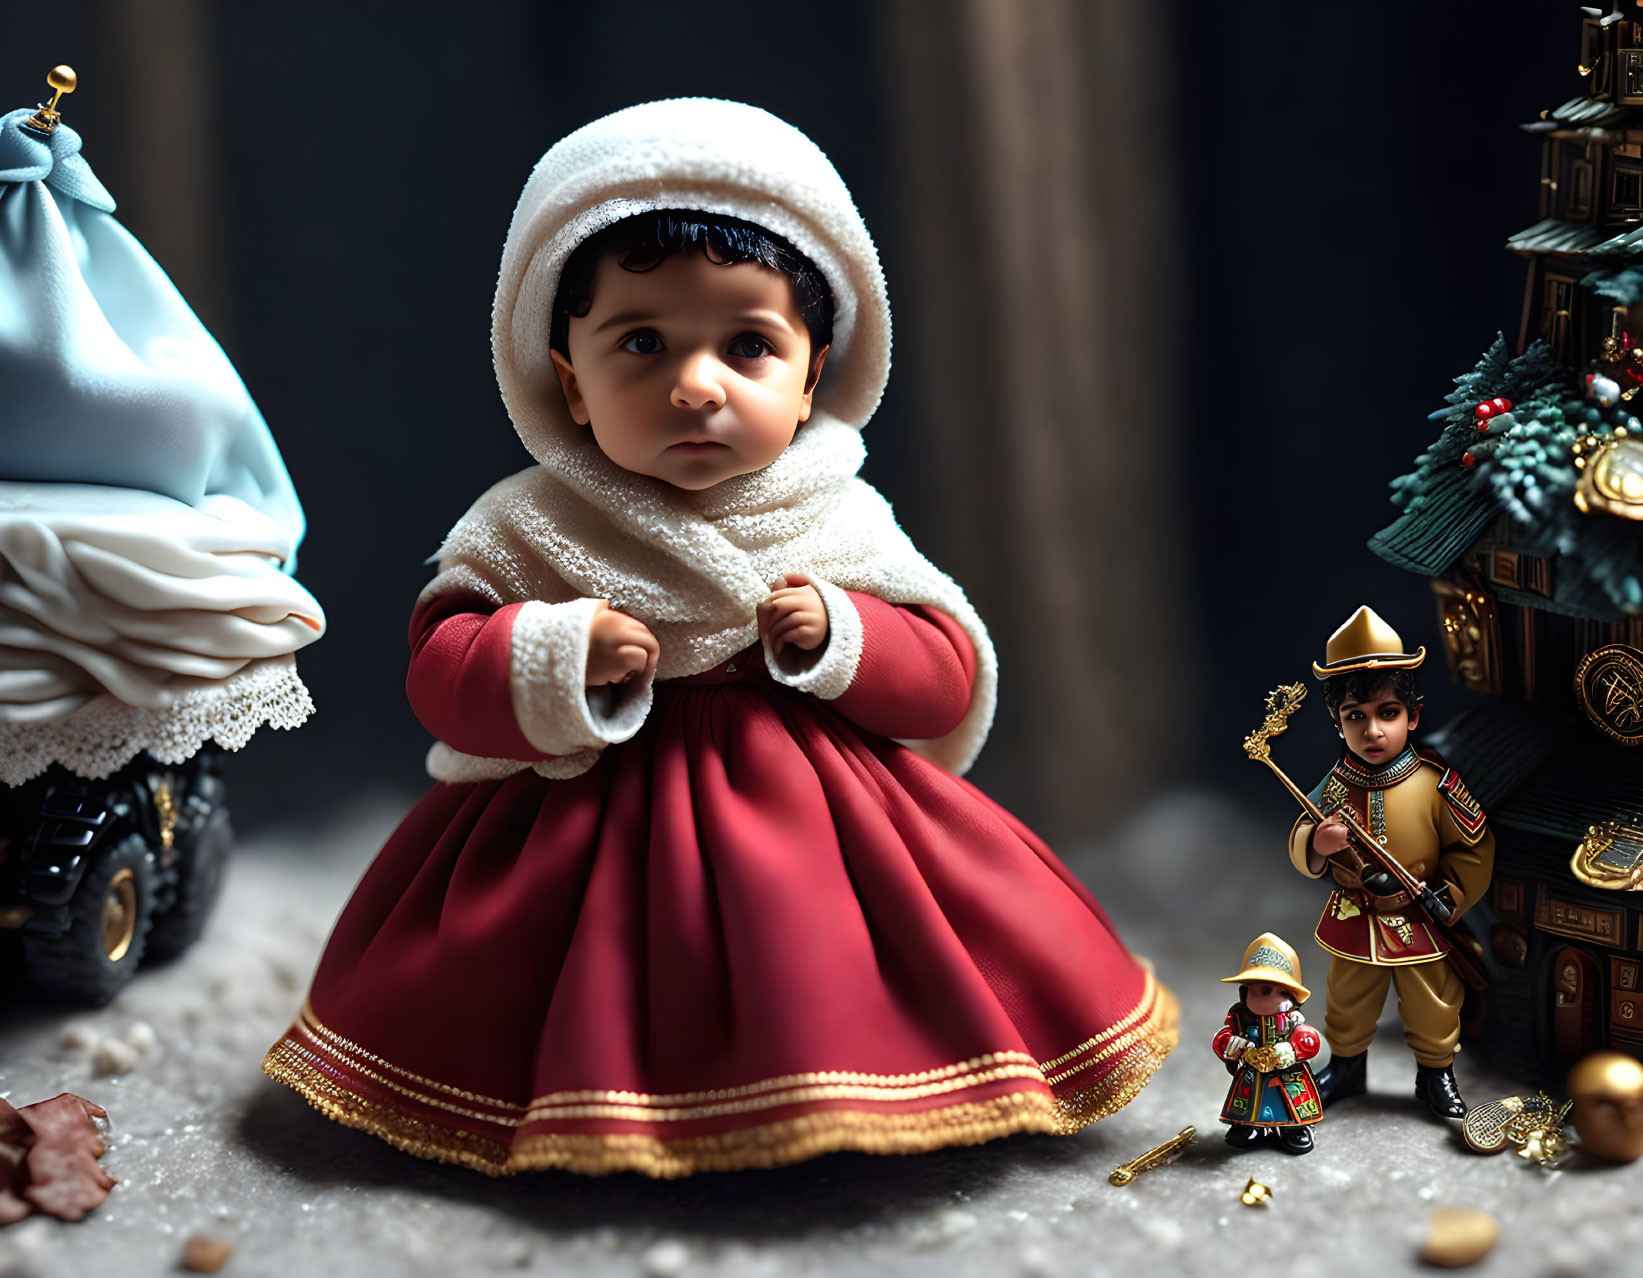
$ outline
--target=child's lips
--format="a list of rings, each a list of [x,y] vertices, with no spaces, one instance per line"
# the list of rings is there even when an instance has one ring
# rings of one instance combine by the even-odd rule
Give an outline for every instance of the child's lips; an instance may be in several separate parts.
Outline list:
[[[668,451],[681,452],[687,454],[704,454],[728,449],[728,445],[718,441],[706,440],[687,440],[675,444],[669,447]]]

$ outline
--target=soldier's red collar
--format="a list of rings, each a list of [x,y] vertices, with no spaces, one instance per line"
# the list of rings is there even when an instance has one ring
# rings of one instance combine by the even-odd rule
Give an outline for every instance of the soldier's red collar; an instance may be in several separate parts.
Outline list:
[[[1364,767],[1349,753],[1334,768],[1335,776],[1347,785],[1366,790],[1382,790],[1412,775],[1420,767],[1421,761],[1416,751],[1411,747],[1407,747],[1398,757],[1381,768],[1372,769]]]

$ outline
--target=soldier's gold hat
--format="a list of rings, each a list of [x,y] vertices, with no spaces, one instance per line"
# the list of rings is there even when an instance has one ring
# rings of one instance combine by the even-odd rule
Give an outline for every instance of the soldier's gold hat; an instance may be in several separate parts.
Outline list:
[[[1424,645],[1412,654],[1404,652],[1401,638],[1384,619],[1367,606],[1362,606],[1331,636],[1326,645],[1326,659],[1324,664],[1313,663],[1313,672],[1320,678],[1360,670],[1379,669],[1416,668],[1424,661],[1426,653]]]
[[[1289,944],[1271,932],[1260,935],[1244,951],[1242,969],[1238,974],[1222,979],[1222,983],[1242,984],[1265,982],[1281,985],[1293,991],[1301,1002],[1310,997],[1310,990],[1301,983],[1302,973],[1298,954]]]

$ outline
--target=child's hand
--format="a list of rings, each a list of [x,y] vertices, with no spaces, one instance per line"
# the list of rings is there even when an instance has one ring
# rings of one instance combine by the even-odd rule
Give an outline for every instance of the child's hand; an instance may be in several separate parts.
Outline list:
[[[1320,856],[1326,858],[1334,856],[1345,850],[1349,843],[1349,834],[1341,817],[1336,813],[1328,818],[1314,830],[1312,842],[1313,850]]]
[[[756,609],[760,634],[769,642],[773,654],[779,655],[785,646],[811,651],[820,647],[828,637],[827,613],[820,594],[804,574],[788,573],[772,584],[772,595]]]
[[[610,608],[604,601],[599,601],[599,606],[591,622],[586,677],[587,686],[627,682],[649,676],[654,672],[659,655],[659,643],[648,628],[636,618]]]

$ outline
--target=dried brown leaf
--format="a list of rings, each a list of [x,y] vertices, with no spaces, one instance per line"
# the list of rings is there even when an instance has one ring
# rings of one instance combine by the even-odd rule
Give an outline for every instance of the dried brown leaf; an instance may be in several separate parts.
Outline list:
[[[116,1182],[97,1162],[107,1147],[93,1119],[106,1117],[106,1110],[72,1093],[64,1093],[52,1099],[23,1107],[18,1113],[33,1130],[35,1140],[26,1157],[28,1183],[22,1193],[38,1209],[65,1220],[75,1221],[104,1201]]]
[[[17,1109],[0,1098],[0,1226],[14,1223],[30,1214],[34,1207],[22,1196],[27,1180],[26,1157],[34,1141],[34,1132]]]

